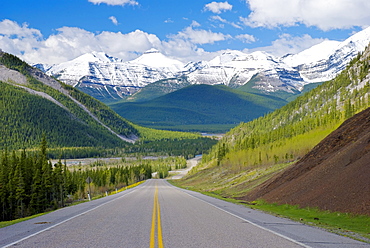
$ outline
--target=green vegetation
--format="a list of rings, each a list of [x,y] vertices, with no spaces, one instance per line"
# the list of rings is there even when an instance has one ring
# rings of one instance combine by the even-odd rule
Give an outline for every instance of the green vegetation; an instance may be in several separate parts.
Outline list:
[[[183,88],[190,85],[190,84],[191,83],[187,82],[186,77],[179,77],[181,78],[177,78],[160,80],[156,82],[149,84],[136,93],[132,96],[128,97],[122,101],[120,102],[141,102],[148,101],[167,94],[172,92]]]
[[[210,166],[240,166],[242,163],[241,171],[250,166],[268,165],[282,163],[296,159],[302,156],[311,149],[328,134],[334,130],[346,119],[370,106],[369,87],[368,82],[361,87],[358,71],[361,71],[363,66],[366,66],[366,62],[358,61],[356,70],[349,68],[341,73],[337,78],[321,85],[278,110],[247,123],[244,123],[233,129],[213,148],[209,155],[203,156],[203,163],[207,163]]]
[[[157,153],[159,155],[182,155],[186,157],[193,156],[208,149],[215,144],[214,140],[202,138],[199,134],[156,130],[138,126],[131,123],[117,114],[105,105],[86,94],[72,87],[57,81],[49,80],[39,71],[12,55],[3,52],[0,56],[0,63],[12,69],[21,72],[27,79],[28,83],[20,88],[16,82],[0,82],[1,89],[0,96],[0,119],[2,123],[0,130],[0,149],[24,149],[32,151],[39,143],[43,133],[48,138],[50,148],[49,155],[54,158],[66,158],[112,156],[122,156],[126,153],[141,153],[145,155]],[[108,130],[106,126],[121,136],[135,139],[139,138],[138,142],[133,145],[125,142]],[[60,105],[36,94],[30,94],[30,89],[54,98]],[[46,79],[46,84],[36,80],[37,76]],[[96,119],[91,116],[88,111],[94,115]]]
[[[113,164],[106,164],[102,162],[96,162],[87,167],[78,166],[68,167],[60,161],[53,165],[47,158],[47,153],[46,140],[44,136],[39,150],[31,155],[23,151],[19,155],[15,151],[9,152],[6,149],[0,156],[0,220],[6,221],[40,213],[58,208],[77,200],[82,200],[87,198],[87,192],[91,190],[91,194],[95,196],[102,195],[147,179],[152,177],[152,172],[157,172],[158,178],[165,178],[170,170],[184,168],[186,167],[186,160],[182,157],[172,157],[155,159],[151,160],[147,159],[133,159],[127,160],[123,159],[117,163]],[[91,182],[88,186],[87,178],[91,178]]]
[[[307,153],[325,137],[337,128],[343,121],[370,106],[370,86],[368,80],[362,81],[365,77],[364,71],[368,71],[369,49],[362,55],[357,57],[348,67],[333,80],[324,83],[277,110],[247,123],[243,123],[229,131],[211,150],[208,154],[203,154],[202,161],[197,170],[187,177],[182,185],[197,190],[203,190],[216,193],[226,197],[238,197],[246,194],[259,184],[285,168],[287,166],[279,166],[295,161]],[[254,174],[258,180],[253,179]]]
[[[258,200],[253,202],[246,202],[242,200],[234,199],[229,196],[223,196],[217,191],[207,191],[207,185],[203,184],[206,189],[199,187],[192,187],[191,183],[186,182],[179,180],[167,180],[173,185],[202,193],[209,196],[237,204],[245,205],[250,208],[260,210],[279,217],[288,218],[292,220],[325,229],[331,232],[365,242],[370,243],[370,216],[356,215],[345,213],[333,212],[320,210],[316,208],[301,208],[298,206],[294,206],[286,204],[280,205],[273,203],[273,205],[262,200]],[[209,183],[208,188],[213,187]],[[285,166],[281,167],[285,169]]]
[[[249,121],[286,104],[284,100],[274,97],[264,96],[241,92],[225,86],[195,85],[187,87],[149,101],[141,102],[129,102],[112,104],[109,106],[119,114],[141,125],[154,128],[172,130],[185,130],[208,131],[208,125],[218,125],[218,131],[225,131],[225,129],[220,130],[220,127],[236,125],[243,121]]]
[[[2,125],[0,127],[0,148],[7,147],[11,149],[30,148],[37,146],[43,133],[47,136],[52,147],[91,146],[118,147],[125,143],[105,129],[98,125],[88,125],[71,113],[46,99],[40,96],[30,94],[26,90],[6,83],[0,82],[1,91],[0,92],[0,117]],[[90,119],[83,119],[86,121]]]
[[[358,215],[354,215],[346,213],[324,211],[314,208],[300,208],[297,206],[293,206],[286,204],[282,205],[274,204],[270,204],[263,201],[257,201],[252,203],[249,207],[261,210],[280,216],[289,218],[293,220],[326,229],[329,231],[345,236],[347,236],[362,241],[370,243],[370,216]]]
[[[69,92],[69,95],[81,103],[91,111],[98,119],[111,128],[120,135],[127,136],[133,135],[138,136],[139,134],[137,130],[133,127],[131,123],[121,117],[113,111],[108,107],[97,100],[71,86],[61,83],[61,86]]]
[[[21,222],[31,219],[38,217],[47,213],[47,212],[43,213],[37,214],[30,216],[26,217],[13,220],[7,221],[0,221],[0,229],[4,227],[8,226]]]
[[[176,185],[182,187],[186,187],[187,189],[201,192],[210,193],[214,195],[218,195],[223,197],[236,198],[244,196],[255,187],[274,175],[278,172],[290,166],[293,163],[285,163],[281,164],[260,166],[252,166],[247,168],[242,165],[232,167],[230,166],[220,166],[207,168],[205,164],[201,164],[193,168],[187,175],[185,180],[179,180],[175,182]],[[243,167],[244,171],[240,172]]]

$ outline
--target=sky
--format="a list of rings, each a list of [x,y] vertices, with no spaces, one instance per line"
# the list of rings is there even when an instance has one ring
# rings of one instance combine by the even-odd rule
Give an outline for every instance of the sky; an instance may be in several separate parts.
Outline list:
[[[88,52],[104,52],[112,56],[128,61],[136,58],[149,49],[155,48],[167,56],[180,60],[185,63],[190,61],[209,60],[227,50],[238,50],[248,53],[255,51],[265,51],[276,56],[299,52],[325,40],[335,40],[342,41],[370,25],[370,0],[229,0],[225,1],[183,0],[14,0],[2,0],[0,4],[0,49],[13,54],[32,64],[39,63],[53,64],[65,62]]]

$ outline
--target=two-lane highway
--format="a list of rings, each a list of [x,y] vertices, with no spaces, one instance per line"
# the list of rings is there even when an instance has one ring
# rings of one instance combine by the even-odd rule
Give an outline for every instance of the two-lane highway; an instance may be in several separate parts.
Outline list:
[[[173,248],[190,247],[279,247],[370,247],[370,245],[349,239],[298,223],[268,215],[242,206],[233,204],[197,193],[176,188],[164,180],[150,180],[135,188],[110,196],[86,203],[62,209],[40,217],[0,229],[0,246],[5,247],[130,247],[169,247]]]

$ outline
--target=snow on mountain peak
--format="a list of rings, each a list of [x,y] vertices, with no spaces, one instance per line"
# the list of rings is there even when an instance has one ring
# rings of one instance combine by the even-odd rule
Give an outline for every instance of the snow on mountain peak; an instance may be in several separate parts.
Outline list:
[[[305,50],[299,53],[286,56],[282,60],[287,64],[292,67],[298,66],[303,64],[307,64],[316,63],[324,59],[328,59],[331,54],[336,50],[341,43],[341,42],[338,41],[326,40]]]
[[[135,64],[141,64],[149,67],[156,68],[164,68],[166,67],[171,68],[175,68],[179,71],[183,69],[184,65],[185,64],[179,61],[168,57],[164,55],[159,51],[153,48],[145,52],[139,57],[131,61],[130,62],[130,63]]]
[[[144,54],[161,53],[160,52],[160,51],[154,48],[152,48],[148,50],[143,53]]]
[[[191,84],[223,84],[235,87],[245,84],[255,75],[260,75],[260,82],[259,87],[266,90],[274,81],[274,90],[286,90],[293,89],[300,90],[301,86],[308,83],[327,81],[335,77],[358,53],[363,51],[370,41],[370,27],[355,34],[343,42],[327,40],[297,54],[277,57],[262,51],[257,51],[250,53],[245,53],[241,51],[228,50],[209,61],[199,61],[195,63],[191,62],[186,65],[180,61],[166,56],[156,49],[152,48],[134,60],[126,62],[120,59],[112,57],[102,52],[93,52],[85,54],[73,60],[49,67],[38,65],[42,69],[46,70],[49,75],[55,75],[61,80],[72,85],[82,84],[86,87],[95,88],[104,91],[107,85],[112,86],[120,94],[128,94],[124,90],[129,91],[130,94],[149,84],[160,80],[185,76],[187,81]]]

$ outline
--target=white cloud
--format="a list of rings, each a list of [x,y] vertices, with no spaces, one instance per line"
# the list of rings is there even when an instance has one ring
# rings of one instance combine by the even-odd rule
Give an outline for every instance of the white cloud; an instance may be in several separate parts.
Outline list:
[[[196,45],[210,43],[225,39],[229,36],[204,30],[194,30],[190,27],[177,35],[170,37],[167,41],[161,40],[155,35],[139,30],[124,34],[120,32],[110,32],[106,31],[98,34],[74,27],[64,27],[57,29],[57,33],[44,38],[39,30],[30,28],[25,24],[21,25],[17,23],[9,20],[0,21],[0,48],[4,51],[18,56],[30,64],[38,63],[55,64],[67,61],[75,58],[83,54],[94,51],[103,52],[127,61],[135,58],[144,52],[152,48],[155,48],[168,55],[186,62],[213,58],[214,54],[205,51]],[[197,26],[196,21],[192,26]]]
[[[218,21],[222,23],[228,24],[234,27],[235,28],[241,29],[243,28],[239,25],[233,22],[230,22],[225,19],[221,18],[221,17],[217,15],[216,16],[212,16],[211,15],[210,20],[213,21],[217,22]]]
[[[50,36],[44,39],[40,31],[35,29],[28,28],[27,25],[20,26],[15,22],[9,20],[5,20],[0,23],[0,48],[5,51],[20,57],[30,63],[60,63],[74,58],[88,52],[97,51],[101,51],[126,60],[129,60],[137,57],[137,55],[151,48],[161,48],[162,43],[156,35],[151,34],[138,30],[126,34],[111,32],[104,32],[97,34],[75,27],[64,27],[57,29],[57,33]]]
[[[174,21],[170,18],[169,18],[165,20],[164,23],[174,23]]]
[[[302,36],[296,37],[298,36],[292,36],[289,34],[283,34],[277,40],[273,41],[271,46],[257,48],[255,49],[248,50],[249,52],[256,51],[265,51],[276,56],[282,56],[288,54],[295,54],[300,52],[324,41],[325,39],[316,38],[312,38],[310,35],[306,34]]]
[[[245,34],[241,34],[234,37],[237,39],[238,39],[242,40],[245,43],[252,43],[256,41],[256,39],[253,35]]]
[[[307,0],[303,1],[291,0],[282,0],[278,1],[274,0],[246,0],[250,7],[251,12],[249,17],[240,19],[247,25],[253,27],[265,27],[272,28],[280,26],[292,26],[300,24],[303,24],[309,27],[311,26],[315,26],[322,30],[341,29],[350,28],[356,26],[366,27],[370,22],[370,1],[366,0]]]
[[[122,5],[120,6],[129,5],[136,5],[140,4],[136,1],[132,0],[87,0],[90,2],[95,4],[99,4],[104,3],[108,5]]]
[[[118,25],[118,21],[116,17],[112,16],[109,17],[109,18],[112,22],[114,25]]]
[[[233,10],[232,9],[233,6],[231,5],[226,1],[227,2],[212,2],[208,4],[205,5],[204,8],[205,11],[210,11],[214,13],[219,14],[225,11]]]
[[[42,35],[40,31],[36,29],[29,28],[27,24],[18,25],[17,23],[7,19],[0,22],[0,48],[3,50],[13,54],[23,54],[26,52],[38,47],[39,43],[42,39]]]
[[[190,26],[193,27],[200,27],[201,26],[198,22],[194,21],[193,20]]]
[[[193,29],[193,26],[191,26],[186,28],[182,31],[175,35],[169,36],[169,38],[174,39],[181,39],[190,41],[191,43],[198,44],[213,44],[214,42],[221,41],[228,39],[232,38],[231,37],[230,35],[226,35],[222,33],[216,33],[208,30],[197,29]]]
[[[124,34],[120,32],[109,32],[107,31],[96,34],[76,27],[64,27],[57,29],[57,33],[44,38],[39,30],[30,28],[25,24],[20,25],[15,22],[8,20],[0,21],[0,47],[3,51],[11,53],[30,63],[44,63],[51,64],[64,62],[93,51],[104,52],[108,54],[128,61],[137,57],[142,53],[152,48],[156,48],[167,55],[178,59],[184,62],[203,60],[209,60],[221,52],[208,52],[199,47],[199,45],[206,44],[211,44],[218,41],[222,41],[230,39],[240,39],[244,42],[249,43],[256,41],[254,36],[247,34],[241,34],[234,37],[227,34],[213,32],[196,28],[197,24],[196,22],[175,35],[168,36],[166,40],[161,40],[155,35],[139,30]],[[315,39],[308,35],[304,35],[299,37],[295,37],[288,34],[284,34],[278,39],[272,42],[271,46],[259,48],[253,50],[263,50],[278,56],[288,53],[296,53],[321,42],[324,39]]]

